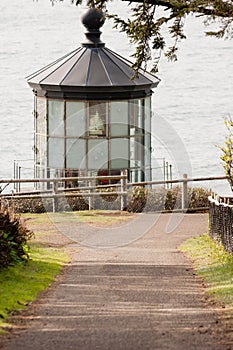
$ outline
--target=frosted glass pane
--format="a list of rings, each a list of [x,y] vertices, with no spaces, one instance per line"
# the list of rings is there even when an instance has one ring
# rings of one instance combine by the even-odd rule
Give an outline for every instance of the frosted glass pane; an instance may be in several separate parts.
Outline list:
[[[111,136],[122,136],[120,137],[124,136],[128,136],[128,125],[122,124],[111,124]]]
[[[144,127],[144,105],[143,101],[144,103],[143,99],[139,99],[138,102],[138,126],[140,130],[140,132],[142,132],[141,129],[145,128]]]
[[[89,117],[89,135],[92,136],[106,136],[107,132],[107,103],[103,102],[99,103],[100,102],[89,102],[89,111],[88,109]]]
[[[145,176],[145,181],[152,181],[151,170],[150,168],[146,169],[145,170],[144,174]]]
[[[36,163],[42,165],[46,165],[47,163],[47,140],[46,136],[41,135],[37,134],[36,137],[36,146],[35,150],[36,156]]]
[[[130,125],[130,129],[132,129],[131,134],[134,134],[136,129],[137,129],[138,125],[138,100],[131,100],[129,104],[129,109]]]
[[[151,167],[151,138],[149,133],[148,132],[145,136],[145,167]]]
[[[64,168],[64,139],[54,138],[50,138],[48,144],[49,164],[47,165],[51,168]]]
[[[110,132],[111,136],[127,136],[129,128],[128,123],[128,101],[117,101],[115,102],[111,102],[110,105]]]
[[[150,133],[151,131],[151,99],[152,98],[149,97],[145,98],[145,132],[146,132]]]
[[[66,135],[69,136],[83,137],[85,136],[86,128],[86,114],[85,103],[83,102],[66,102]]]
[[[44,98],[37,98],[36,105],[37,112],[36,123],[36,133],[43,134],[47,134],[46,117],[46,99]]]
[[[120,138],[118,139],[112,139],[110,142],[110,152],[111,168],[114,169],[121,169],[128,168],[129,160],[129,140],[124,138]]]
[[[64,136],[64,120],[63,116],[64,112],[64,106],[62,101],[49,101],[48,104],[48,124],[49,128],[48,128],[50,137],[51,136]]]
[[[144,158],[144,147],[142,143],[143,142],[143,138],[139,136],[135,137],[132,137],[130,140],[130,167],[139,166],[141,166],[142,163]]]
[[[89,140],[88,143],[88,168],[91,169],[96,169],[107,168],[108,156],[108,145],[107,140]]]
[[[85,157],[86,153],[85,146],[86,141],[81,139],[77,140],[73,139],[67,139],[66,142],[66,167],[68,168],[81,169],[85,169],[86,167],[86,161]]]

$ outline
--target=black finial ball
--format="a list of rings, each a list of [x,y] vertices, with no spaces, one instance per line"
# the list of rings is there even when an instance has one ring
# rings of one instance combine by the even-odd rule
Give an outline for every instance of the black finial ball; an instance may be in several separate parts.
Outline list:
[[[105,18],[104,13],[100,10],[95,8],[91,8],[83,15],[82,20],[83,25],[89,30],[99,30],[102,25],[104,24]]]

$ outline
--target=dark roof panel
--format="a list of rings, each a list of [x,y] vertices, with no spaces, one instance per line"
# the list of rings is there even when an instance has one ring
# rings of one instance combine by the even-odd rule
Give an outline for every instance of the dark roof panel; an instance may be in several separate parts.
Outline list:
[[[73,86],[78,86],[85,87],[87,83],[87,80],[90,62],[90,53],[88,49],[82,48],[82,55],[79,56],[79,58],[75,64],[69,72],[67,72],[66,76],[65,74],[61,80],[61,84],[59,85],[72,87]]]
[[[66,63],[67,61],[69,65],[70,59],[71,61],[73,57],[73,60],[77,61],[77,55],[82,49],[83,48],[79,48],[53,62],[39,70],[33,73],[29,76],[27,78],[28,83],[32,82],[38,84],[43,81],[49,76],[55,72],[55,71],[61,67],[61,69],[64,65],[66,68]]]
[[[125,85],[129,86],[130,85],[134,85],[133,80],[132,82],[131,78],[133,75],[133,71],[131,67],[127,73],[123,70],[121,68],[119,65],[117,65],[113,57],[108,53],[106,49],[102,49],[101,51],[100,49],[100,55],[104,65],[110,77],[113,86],[114,85],[119,85],[123,86]]]
[[[128,87],[133,89],[136,87],[148,85],[149,88],[158,85],[159,79],[147,72],[140,70],[138,78],[132,79],[134,72],[130,65],[129,61],[122,58],[108,49],[100,47],[102,48],[80,48],[29,76],[27,80],[29,84],[38,84],[46,86],[53,86],[86,87],[84,88],[93,87]]]
[[[63,64],[58,67],[54,68],[53,72],[52,72],[46,77],[39,82],[42,83],[46,81],[46,84],[51,85],[61,85],[66,76],[69,76],[72,71],[73,67],[80,61],[84,53],[82,49],[75,54],[73,56],[71,55],[69,56]]]
[[[154,79],[158,80],[156,77],[148,73],[148,74],[146,77],[142,70],[139,71],[139,73],[138,77],[132,80],[132,79],[134,75],[134,71],[131,66],[132,66],[132,62],[129,61],[117,54],[107,48],[105,49],[112,61],[114,61],[115,65],[116,65],[121,69],[131,82],[133,82],[135,86],[136,85],[152,83]]]
[[[159,79],[147,72],[140,70],[137,77],[133,79],[134,71],[131,67],[132,63],[109,49],[105,48],[105,44],[101,42],[99,29],[103,24],[104,20],[103,13],[93,8],[88,10],[87,14],[83,17],[83,23],[87,29],[86,36],[86,42],[79,48],[64,56],[56,61],[36,72],[27,78],[28,83],[36,91],[43,92],[45,96],[49,92],[55,92],[62,91],[66,96],[70,96],[75,93],[81,96],[85,95],[88,99],[88,93],[96,92],[101,95],[101,89],[110,96],[112,92],[124,93],[126,91],[131,92],[140,91],[141,95],[149,93],[151,88],[157,86]]]
[[[108,71],[106,70],[99,53],[101,49],[92,49],[91,52],[91,56],[89,68],[87,83],[87,87],[90,86],[110,86],[113,84],[112,83],[109,77]]]

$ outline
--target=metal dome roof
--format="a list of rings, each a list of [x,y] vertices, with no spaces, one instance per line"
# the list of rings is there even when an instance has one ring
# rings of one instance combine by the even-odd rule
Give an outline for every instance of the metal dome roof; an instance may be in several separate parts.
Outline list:
[[[126,98],[141,97],[152,93],[151,88],[156,87],[160,80],[150,73],[140,70],[137,77],[133,79],[134,71],[131,67],[132,63],[109,49],[100,40],[100,28],[104,22],[103,14],[97,10],[92,8],[86,14],[83,18],[83,24],[87,27],[88,31],[86,34],[87,40],[81,47],[64,56],[59,59],[27,77],[27,82],[34,90],[35,94],[49,97],[66,98],[85,98],[89,99],[122,98]]]

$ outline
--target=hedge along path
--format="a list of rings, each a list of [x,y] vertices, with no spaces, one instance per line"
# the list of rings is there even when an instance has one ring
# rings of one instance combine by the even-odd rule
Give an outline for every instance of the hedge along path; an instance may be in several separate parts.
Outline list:
[[[198,214],[186,215],[181,219],[181,214],[174,214],[179,224],[172,232],[166,234],[166,227],[171,215],[163,214],[158,219],[150,230],[141,237],[130,244],[120,247],[105,249],[97,249],[80,245],[76,243],[71,246],[73,254],[72,263],[57,280],[53,287],[25,312],[12,318],[17,326],[10,337],[3,345],[1,349],[13,350],[30,349],[36,350],[43,349],[128,349],[151,349],[166,350],[171,349],[178,350],[186,348],[190,350],[221,350],[231,349],[231,344],[228,340],[226,332],[225,313],[218,305],[212,304],[205,294],[202,282],[194,275],[189,262],[176,248],[187,238],[201,234],[206,231],[208,218],[207,214]],[[78,225],[85,230],[85,225],[75,222],[68,224],[71,232]],[[153,214],[149,214],[142,218],[148,221]]]
[[[176,186],[171,188],[157,187],[153,189],[146,188],[142,186],[137,186],[127,192],[127,198],[124,207],[126,207],[128,212],[156,212],[166,210],[181,209],[188,205],[189,209],[204,208],[208,208],[209,205],[208,198],[212,191],[199,187],[188,187],[183,190],[182,186]],[[22,213],[30,212],[33,213],[37,213],[52,212],[56,206],[57,212],[64,212],[68,210],[84,212],[91,206],[93,209],[101,211],[118,211],[121,207],[121,196],[117,195],[114,188],[103,189],[97,189],[97,192],[91,194],[90,203],[88,197],[81,197],[77,196],[77,191],[70,192],[68,197],[65,195],[59,196],[54,204],[52,199],[44,198],[27,198],[18,196],[2,198],[2,204],[7,208],[10,206],[14,207],[15,212]]]
[[[64,243],[58,241],[53,245],[49,244],[41,239],[44,235],[36,235],[36,240],[34,234],[25,224],[24,220],[11,212],[3,210],[1,213],[0,237],[1,242],[0,271],[0,334],[7,330],[12,326],[7,322],[7,318],[13,313],[26,308],[29,303],[35,300],[42,291],[48,288],[60,271],[62,266],[71,260],[69,256],[63,249]],[[6,269],[7,264],[9,265]]]
[[[0,204],[0,268],[5,268],[13,264],[26,261],[28,258],[26,245],[28,240],[33,237],[33,233],[25,227],[21,221],[18,216],[15,215],[8,210],[3,209]]]

